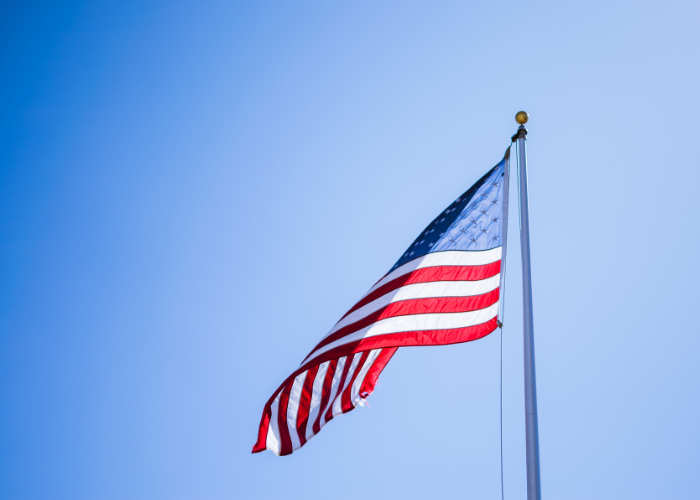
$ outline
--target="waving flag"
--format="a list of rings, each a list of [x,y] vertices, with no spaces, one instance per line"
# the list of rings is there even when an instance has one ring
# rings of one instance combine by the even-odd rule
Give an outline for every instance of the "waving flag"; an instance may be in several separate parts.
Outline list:
[[[264,409],[254,453],[267,449],[279,455],[287,455],[301,447],[334,417],[352,410],[373,392],[378,376],[399,347],[441,345],[472,341],[486,336],[498,327],[499,297],[505,269],[508,187],[508,152],[505,158],[439,215],[420,235],[391,269],[340,320],[313,349],[302,363],[273,394]]]

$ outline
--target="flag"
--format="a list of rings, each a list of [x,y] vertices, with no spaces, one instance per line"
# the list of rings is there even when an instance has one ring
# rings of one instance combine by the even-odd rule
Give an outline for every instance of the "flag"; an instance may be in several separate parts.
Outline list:
[[[355,304],[311,351],[298,368],[279,387],[265,405],[253,453],[267,449],[278,455],[287,455],[303,446],[332,419],[361,405],[373,391],[379,375],[399,347],[441,345],[472,341],[488,335],[499,326],[500,294],[505,271],[508,189],[508,151],[506,157],[442,212],[420,235],[389,271]]]

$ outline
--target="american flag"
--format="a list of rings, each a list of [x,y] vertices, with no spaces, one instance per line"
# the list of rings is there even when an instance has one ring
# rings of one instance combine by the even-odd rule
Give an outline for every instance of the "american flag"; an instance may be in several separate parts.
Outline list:
[[[332,419],[361,405],[373,391],[379,375],[399,347],[441,345],[472,341],[488,335],[499,326],[500,302],[499,296],[505,271],[508,189],[508,153],[505,158],[439,215],[421,234],[396,263],[340,320],[313,349],[298,368],[279,387],[265,405],[253,453],[267,449],[278,455],[287,455],[303,446]]]

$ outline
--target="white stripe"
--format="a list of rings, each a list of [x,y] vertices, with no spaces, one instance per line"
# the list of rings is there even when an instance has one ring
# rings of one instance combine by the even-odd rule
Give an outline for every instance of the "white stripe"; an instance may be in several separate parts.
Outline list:
[[[356,406],[360,398],[359,393],[360,393],[360,389],[369,370],[375,361],[382,350],[383,349],[376,349],[371,351],[359,373],[354,382],[351,391],[351,400],[354,406]]]
[[[498,302],[482,310],[458,313],[421,314],[386,318],[324,346],[313,354],[314,358],[336,347],[355,341],[375,336],[403,332],[463,328],[484,323],[497,316],[499,304]]]
[[[296,377],[290,392],[287,414],[287,424],[292,445],[292,450],[298,449],[301,445],[298,435],[297,428],[297,418],[301,395],[304,382],[308,372],[307,370]]]
[[[279,456],[281,444],[280,446],[278,420],[278,411],[281,392],[280,392],[271,405],[271,415],[267,433],[266,448]]]
[[[403,275],[421,268],[444,266],[476,266],[489,264],[497,261],[501,259],[501,246],[496,248],[484,251],[449,251],[430,253],[407,263],[393,271],[384,277],[367,292],[365,296],[387,283]]]
[[[331,385],[331,390],[329,400],[328,398],[329,404],[324,410],[320,423],[322,428],[326,422],[326,415],[335,397],[338,392],[339,381],[342,375],[342,372],[347,361],[347,356],[339,358]]]
[[[461,297],[481,295],[492,291],[499,287],[500,281],[500,274],[486,279],[475,281],[444,281],[410,284],[392,291],[382,296],[351,313],[336,324],[323,338],[325,338],[346,326],[356,322],[391,303],[405,300],[444,297]]]
[[[314,436],[313,425],[317,417],[321,400],[323,382],[330,362],[326,361],[320,365],[314,381],[313,386],[308,419],[306,429],[306,439],[309,440]]]
[[[362,356],[362,353],[357,353],[353,355],[352,362],[348,371],[345,382],[343,387],[339,388],[338,395],[333,403],[332,408],[332,413],[334,417],[340,415],[342,412],[342,395],[345,389],[348,387],[349,383],[353,376],[357,367],[359,361]]]

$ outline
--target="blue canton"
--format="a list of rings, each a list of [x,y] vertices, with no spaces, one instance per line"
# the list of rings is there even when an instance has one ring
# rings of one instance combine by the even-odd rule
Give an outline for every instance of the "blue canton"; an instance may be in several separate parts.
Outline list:
[[[494,167],[466,192],[456,200],[427,227],[392,268],[391,271],[410,261],[429,253],[456,250],[479,251],[487,250],[501,246],[502,211],[505,159]]]

